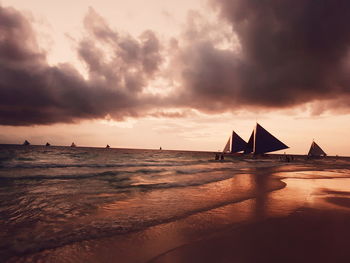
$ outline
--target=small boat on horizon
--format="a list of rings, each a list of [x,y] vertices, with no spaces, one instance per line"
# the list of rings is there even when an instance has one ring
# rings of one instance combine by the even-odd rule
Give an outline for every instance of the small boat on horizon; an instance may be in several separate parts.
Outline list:
[[[45,146],[48,146],[46,147],[51,146],[49,142],[47,142]]]
[[[110,148],[110,145],[107,144],[105,148]]]
[[[29,141],[25,140],[23,144],[25,146],[29,146],[30,145]]]
[[[73,141],[70,147],[76,147],[76,145]]]

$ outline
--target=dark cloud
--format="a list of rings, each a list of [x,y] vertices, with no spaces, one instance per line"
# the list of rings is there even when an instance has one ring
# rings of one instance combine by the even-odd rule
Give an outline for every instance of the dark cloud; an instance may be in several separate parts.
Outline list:
[[[189,19],[182,35],[166,44],[160,41],[154,31],[145,31],[138,37],[117,31],[109,26],[103,18],[90,8],[83,22],[85,30],[84,37],[76,41],[77,55],[85,66],[88,75],[84,76],[71,64],[49,65],[44,51],[38,46],[35,34],[28,20],[19,12],[12,8],[0,8],[0,125],[22,125],[45,124],[103,118],[119,120],[129,116],[185,117],[191,109],[214,113],[240,109],[285,108],[310,102],[314,105],[312,113],[317,114],[330,109],[336,109],[341,113],[350,111],[350,31],[347,27],[350,23],[350,1],[342,0],[297,1],[291,0],[210,0],[219,14],[219,20],[210,23],[197,12],[190,12]],[[160,77],[166,81],[165,91],[172,85],[176,88],[169,94],[149,92],[150,83]]]
[[[237,37],[240,49],[226,49],[218,48],[217,44],[209,34],[203,34],[203,29],[198,29],[198,25],[189,22],[189,29],[184,33],[183,41],[187,42],[184,48],[178,51],[177,64],[181,69],[181,81],[185,84],[179,102],[206,111],[212,111],[216,112],[247,107],[283,108],[320,100],[335,100],[327,105],[337,107],[337,98],[342,98],[342,107],[350,107],[350,102],[344,103],[344,96],[349,98],[350,92],[349,50],[350,44],[349,16],[350,2],[345,0],[336,1],[330,0],[311,1],[275,0],[211,0],[212,4],[219,12],[221,17],[230,24],[232,31]],[[209,28],[206,24],[201,28]],[[198,32],[203,36],[198,38]]]
[[[106,116],[116,119],[121,119],[126,116],[135,116],[142,115],[144,111],[157,105],[159,101],[155,96],[144,94],[144,89],[157,72],[162,61],[161,56],[161,46],[155,34],[151,31],[146,31],[137,39],[127,35],[121,35],[110,28],[100,16],[90,9],[84,21],[84,25],[87,32],[86,37],[77,43],[79,56],[88,69],[88,78],[84,78],[72,65],[66,64],[51,66],[47,63],[45,52],[41,51],[37,44],[34,32],[30,24],[23,15],[14,9],[0,7],[0,124],[9,125],[21,125],[46,124],[60,122],[72,122],[82,119],[104,118]]]

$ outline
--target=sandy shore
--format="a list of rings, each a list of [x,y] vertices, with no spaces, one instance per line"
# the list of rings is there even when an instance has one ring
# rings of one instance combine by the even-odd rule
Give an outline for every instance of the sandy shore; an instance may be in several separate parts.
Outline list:
[[[10,262],[155,262],[299,262],[350,262],[350,251],[347,244],[350,239],[350,168],[348,163],[328,163],[308,162],[246,170],[247,174],[236,176],[219,184],[250,186],[253,190],[254,198],[247,197],[234,202],[186,216],[160,225],[152,226],[140,231],[123,235],[107,237],[96,240],[88,240],[53,249],[42,251],[35,254],[12,258]]]
[[[239,227],[224,234],[218,237],[200,241],[175,249],[155,258],[150,262],[247,262],[251,263],[264,262],[349,262],[350,258],[349,242],[350,234],[350,213],[330,210],[321,210],[306,208],[299,209],[287,217],[269,219],[259,222]]]
[[[350,238],[350,178],[350,174],[346,164],[342,168],[331,170],[332,166],[323,164],[313,166],[314,170],[299,171],[292,166],[282,168],[283,172],[273,174],[283,180],[286,184],[285,188],[266,195],[258,196],[255,201],[255,211],[258,216],[253,220],[246,220],[243,225],[239,225],[220,233],[213,237],[206,238],[174,249],[154,258],[150,262],[158,263],[163,262],[238,262],[242,263],[275,262],[350,262],[349,242]]]

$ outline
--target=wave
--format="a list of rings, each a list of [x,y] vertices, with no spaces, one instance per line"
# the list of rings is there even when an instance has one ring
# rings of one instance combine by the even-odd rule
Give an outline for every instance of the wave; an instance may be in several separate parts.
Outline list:
[[[53,249],[77,242],[81,242],[87,240],[103,238],[116,235],[120,235],[141,230],[156,225],[168,223],[182,219],[195,214],[207,211],[228,205],[245,201],[256,197],[257,193],[248,192],[238,197],[234,197],[231,199],[214,204],[191,210],[184,211],[180,214],[175,215],[163,218],[151,219],[141,222],[132,222],[127,225],[120,225],[108,224],[104,221],[99,223],[95,221],[93,225],[87,225],[86,222],[80,224],[77,223],[65,232],[58,232],[53,235],[43,239],[35,240],[35,236],[31,241],[24,246],[19,246],[18,241],[13,241],[17,243],[12,245],[10,241],[0,249],[10,250],[18,256],[32,254],[48,249]],[[272,192],[284,188],[287,184],[277,179],[272,179],[279,183],[274,186],[269,188],[264,192]]]
[[[35,161],[36,159],[35,158],[23,157],[19,157],[14,160],[23,161]]]
[[[223,167],[215,168],[205,167],[207,168],[199,169],[192,169],[180,170],[176,170],[176,173],[181,175],[184,174],[193,174],[204,173],[213,172],[220,171],[224,172],[226,171],[233,172],[237,171],[235,168],[239,170],[239,167]]]
[[[130,175],[130,174],[141,173],[147,174],[150,173],[160,173],[165,171],[167,170],[146,170],[140,169],[142,170],[130,171],[107,171],[99,173],[74,174],[68,175],[38,175],[16,176],[17,175],[9,176],[0,176],[0,179],[9,180],[68,180],[73,179],[71,180],[86,179],[90,178],[107,177],[113,177],[114,182],[116,176],[129,176],[122,179],[125,180],[129,179]]]
[[[136,184],[118,186],[117,188],[137,188],[141,190],[156,189],[180,188],[184,187],[199,186],[207,184],[226,180],[231,178],[235,175],[227,175],[229,176],[225,176],[217,178],[202,178],[205,180],[197,181],[187,181],[183,182],[163,183],[149,183],[151,184],[135,183]]]
[[[108,181],[112,183],[115,182],[125,181],[129,180],[131,184],[115,185],[112,188],[123,189],[128,188],[133,189],[137,188],[141,190],[152,189],[166,188],[181,187],[194,186],[227,179],[232,178],[235,174],[243,172],[239,169],[235,169],[226,167],[220,168],[208,168],[204,169],[176,169],[172,170],[166,169],[147,169],[108,171],[89,173],[56,174],[54,175],[41,174],[33,175],[32,173],[29,175],[18,175],[14,174],[8,175],[0,175],[0,180],[14,181],[12,180],[21,181],[30,181],[53,180],[71,180],[94,179],[98,179]],[[137,178],[133,180],[134,176],[143,176],[141,180]],[[170,182],[156,182],[160,180],[166,180]],[[200,176],[192,177],[192,176],[200,173]],[[149,183],[143,183],[145,179]]]
[[[147,162],[139,163],[112,163],[108,164],[98,163],[86,163],[82,164],[74,163],[70,164],[66,163],[65,164],[49,163],[43,163],[31,164],[27,163],[15,164],[8,163],[6,164],[2,164],[2,168],[14,169],[18,168],[22,169],[45,168],[85,168],[83,167],[90,168],[102,168],[125,167],[146,167],[169,166],[184,166],[200,164],[206,163],[209,161],[201,160],[196,161],[175,162],[165,162],[151,163]]]

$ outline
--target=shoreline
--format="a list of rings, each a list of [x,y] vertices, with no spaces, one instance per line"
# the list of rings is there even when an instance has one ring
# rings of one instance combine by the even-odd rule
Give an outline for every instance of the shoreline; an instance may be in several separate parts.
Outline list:
[[[249,210],[249,207],[253,206],[251,203],[262,194],[267,194],[285,188],[286,184],[279,178],[270,178],[268,186],[266,181],[263,183],[265,188],[260,190],[264,192],[257,193],[255,190],[247,189],[245,193],[241,190],[237,199],[234,195],[230,201],[209,206],[204,209],[190,212],[181,216],[174,218],[169,218],[159,223],[150,224],[143,229],[137,230],[122,234],[120,233],[116,233],[106,236],[73,242],[42,250],[31,253],[24,253],[10,258],[10,262],[15,262],[22,259],[35,262],[37,257],[42,258],[43,256],[50,262],[64,262],[62,261],[56,261],[55,258],[60,254],[67,250],[76,249],[81,250],[84,246],[92,247],[96,247],[96,255],[102,256],[100,250],[102,250],[106,247],[106,243],[108,243],[109,250],[113,250],[113,246],[118,246],[125,243],[122,239],[139,239],[139,235],[150,235],[152,236],[160,231],[164,233],[168,232],[171,228],[187,228],[189,224],[193,224],[199,216],[200,220],[209,215],[214,211],[218,211],[230,206],[237,210],[237,207],[244,206],[244,210]],[[215,184],[232,184],[235,180],[244,181],[253,176],[252,181],[255,176],[249,173],[245,174],[238,173],[231,178],[216,182],[210,182],[201,186],[205,186]],[[87,257],[83,260],[77,259],[77,262],[84,262],[89,259]],[[215,231],[219,231],[223,230],[219,226],[212,234],[216,235]],[[225,228],[230,226],[232,220],[229,219]],[[172,241],[167,245],[174,246]],[[134,262],[127,259],[125,262]],[[117,252],[117,256],[123,256],[119,254],[119,252]],[[197,235],[193,240],[198,239]],[[165,235],[163,239],[168,239]],[[113,262],[108,260],[103,262]],[[251,212],[245,211],[246,214]],[[111,246],[113,243],[116,245]],[[133,250],[132,246],[129,247]]]
[[[9,263],[23,260],[32,261],[62,262],[73,259],[74,262],[113,262],[117,257],[119,262],[190,262],[201,257],[202,262],[214,262],[206,259],[212,258],[205,253],[198,256],[198,251],[207,250],[214,256],[225,255],[222,260],[238,260],[234,255],[224,253],[233,249],[228,245],[238,238],[237,243],[244,235],[252,240],[256,239],[256,231],[267,231],[267,235],[276,235],[275,239],[284,240],[282,236],[289,237],[303,221],[308,220],[308,225],[312,226],[316,215],[321,215],[327,222],[320,221],[319,225],[332,233],[338,232],[327,227],[328,223],[337,218],[350,221],[350,201],[348,206],[347,199],[339,199],[350,194],[346,189],[350,184],[350,175],[347,170],[342,177],[336,177],[337,173],[326,169],[341,169],[347,166],[332,167],[326,163],[321,167],[316,164],[305,163],[301,166],[280,164],[274,167],[260,167],[252,168],[246,173],[251,174],[250,184],[255,185],[255,196],[244,200],[240,200],[201,211],[167,222],[147,227],[143,230],[122,235],[117,235],[72,243],[56,248],[45,250],[31,254],[10,258]],[[267,186],[275,181],[286,185],[277,189],[266,191]],[[244,259],[245,255],[241,254],[240,262],[269,262],[267,261],[258,261],[258,258]],[[271,246],[279,245],[272,240],[268,248],[279,255]],[[272,225],[281,224],[280,228],[274,232]],[[208,248],[220,243],[221,245],[213,250]],[[241,250],[245,247],[250,248],[248,240]],[[287,247],[283,253],[290,253]],[[290,228],[292,233],[283,231]],[[300,233],[300,238],[307,238]],[[137,246],[137,253],[133,252]],[[180,257],[182,261],[175,261]],[[300,177],[295,177],[298,172]],[[258,248],[252,248],[253,252]],[[334,184],[339,181],[340,185]],[[315,232],[309,235],[314,236]],[[221,247],[226,248],[222,251]]]
[[[332,177],[332,172],[328,171],[329,176],[319,176],[308,178],[301,178],[286,175],[297,173],[294,171],[276,173],[275,177],[286,183],[286,187],[270,193],[270,203],[266,205],[265,217],[260,215],[257,220],[247,221],[243,224],[236,226],[224,233],[217,233],[217,236],[196,241],[168,251],[148,261],[149,263],[188,262],[236,262],[245,263],[268,262],[317,262],[321,263],[336,262],[348,262],[350,258],[350,252],[348,248],[348,241],[350,237],[350,197],[350,182],[349,173],[342,177]],[[272,202],[275,197],[277,201],[284,201],[286,206],[290,206],[293,202],[299,203],[291,213],[286,212],[279,216],[276,211],[281,212],[282,208]],[[292,194],[301,189],[298,196]],[[317,174],[317,170],[310,173]]]

